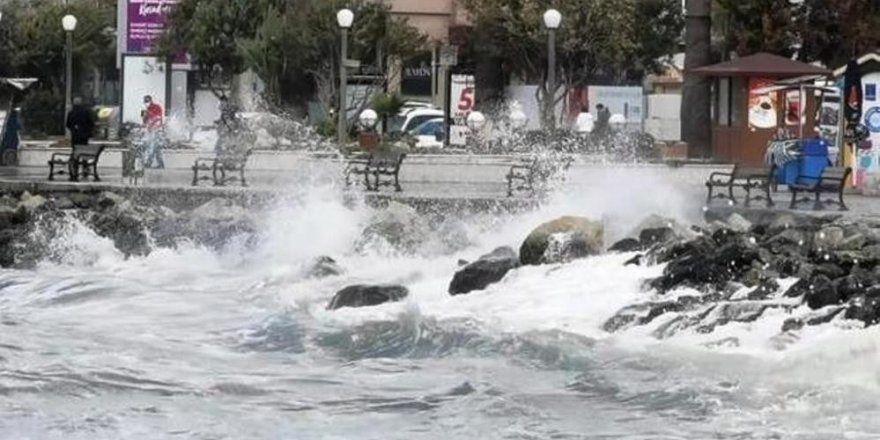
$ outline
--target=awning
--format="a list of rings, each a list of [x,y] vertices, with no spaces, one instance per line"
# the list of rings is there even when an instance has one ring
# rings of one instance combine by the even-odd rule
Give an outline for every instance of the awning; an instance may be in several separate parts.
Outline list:
[[[686,73],[715,77],[752,77],[775,78],[792,78],[808,76],[829,76],[833,72],[824,68],[796,61],[768,53],[758,53],[718,64],[691,69]]]
[[[22,91],[39,81],[35,78],[0,78],[0,84],[7,84],[17,89]]]

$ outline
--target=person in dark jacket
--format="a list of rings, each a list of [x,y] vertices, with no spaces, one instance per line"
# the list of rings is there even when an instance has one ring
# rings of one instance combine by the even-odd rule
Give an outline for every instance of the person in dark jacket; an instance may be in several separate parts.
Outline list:
[[[73,99],[73,108],[67,116],[66,127],[70,131],[73,154],[69,164],[70,180],[74,181],[78,179],[78,171],[77,146],[88,145],[89,141],[93,134],[95,126],[95,117],[91,110],[84,106],[81,98],[78,97]]]
[[[5,127],[5,131],[3,131],[3,138],[0,142],[0,165],[6,166],[14,164],[12,163],[7,163],[7,159],[11,156],[6,152],[11,150],[12,154],[18,150],[20,142],[20,132],[22,127],[19,108],[14,108],[6,120]]]

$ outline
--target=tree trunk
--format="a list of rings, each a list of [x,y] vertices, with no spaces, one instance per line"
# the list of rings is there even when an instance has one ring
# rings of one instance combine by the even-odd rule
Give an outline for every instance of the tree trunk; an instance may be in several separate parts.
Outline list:
[[[706,77],[685,73],[685,81],[681,109],[681,121],[682,137],[689,147],[689,156],[699,158],[710,158],[712,153],[711,114],[711,80]],[[686,0],[686,36],[685,71],[708,65],[711,60],[711,0]]]

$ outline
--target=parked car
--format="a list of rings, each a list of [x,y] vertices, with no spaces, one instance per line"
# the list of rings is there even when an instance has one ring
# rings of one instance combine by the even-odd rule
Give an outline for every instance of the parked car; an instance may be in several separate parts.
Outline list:
[[[443,117],[427,120],[414,129],[410,130],[409,134],[414,140],[414,148],[443,148],[446,135],[446,128]]]
[[[409,133],[409,132],[423,123],[429,120],[437,118],[443,118],[445,115],[443,111],[435,109],[415,108],[403,111],[399,114],[389,120],[388,130],[392,133],[397,132]]]

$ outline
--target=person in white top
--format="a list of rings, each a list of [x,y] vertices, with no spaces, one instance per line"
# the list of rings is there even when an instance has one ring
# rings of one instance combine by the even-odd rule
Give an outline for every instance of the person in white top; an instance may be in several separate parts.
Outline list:
[[[575,131],[580,134],[584,134],[591,133],[594,128],[594,118],[590,113],[588,107],[583,107],[577,118],[575,122]]]

